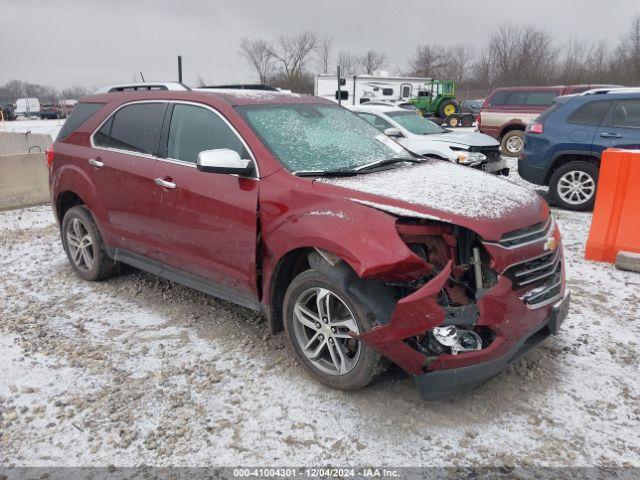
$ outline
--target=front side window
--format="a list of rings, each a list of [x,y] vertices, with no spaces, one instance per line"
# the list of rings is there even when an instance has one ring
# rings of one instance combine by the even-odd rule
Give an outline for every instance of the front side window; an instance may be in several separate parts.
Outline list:
[[[209,109],[192,105],[176,104],[173,109],[169,131],[167,150],[167,157],[192,163],[196,163],[198,154],[203,151],[217,149],[230,149],[236,151],[243,159],[248,159],[249,155],[240,139],[220,117]]]
[[[276,104],[272,105],[251,105],[236,107],[256,133],[285,167],[292,172],[309,171],[325,171],[356,168],[370,163],[388,159],[405,153],[404,149],[380,132],[366,121],[349,111],[336,105],[318,104]]]
[[[104,124],[94,137],[94,143],[99,146],[146,154],[155,155],[158,149],[163,119],[166,108],[166,103],[141,103],[126,106],[117,111],[111,119]]]
[[[424,135],[431,134],[444,133],[448,132],[431,121],[411,111],[399,111],[397,112],[387,112],[386,114],[395,121],[410,132],[416,134]]]
[[[604,118],[612,102],[607,100],[603,101],[594,101],[582,106],[573,113],[568,120],[570,123],[595,126],[599,125]]]
[[[619,100],[614,108],[613,117],[613,125],[621,127],[640,127],[640,100]]]

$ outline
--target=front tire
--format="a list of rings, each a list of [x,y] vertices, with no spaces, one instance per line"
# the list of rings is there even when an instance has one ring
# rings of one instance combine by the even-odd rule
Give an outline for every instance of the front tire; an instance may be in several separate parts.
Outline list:
[[[550,178],[549,187],[551,196],[556,204],[563,209],[578,211],[585,211],[592,210],[594,206],[598,179],[599,168],[592,163],[583,161],[574,161],[563,165],[554,172]]]
[[[299,363],[313,378],[330,387],[343,390],[358,390],[369,384],[382,369],[380,354],[364,343],[351,337],[348,332],[360,334],[370,330],[373,325],[357,300],[344,291],[336,284],[316,270],[311,269],[301,273],[291,283],[285,295],[283,307],[284,327],[290,347]]]
[[[116,266],[115,262],[109,258],[103,241],[90,212],[83,204],[70,208],[65,214],[62,222],[61,233],[63,246],[71,265],[78,276],[86,281],[96,281],[104,279],[110,276],[115,272]]]
[[[508,156],[517,157],[524,147],[524,132],[520,130],[513,130],[508,132],[502,137],[501,144],[501,150],[504,155]]]

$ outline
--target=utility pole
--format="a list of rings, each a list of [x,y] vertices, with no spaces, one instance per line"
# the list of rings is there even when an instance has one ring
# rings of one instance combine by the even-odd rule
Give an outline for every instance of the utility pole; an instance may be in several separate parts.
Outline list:
[[[341,91],[341,69],[339,64],[337,67],[337,74],[338,88],[337,93],[338,91],[338,104],[341,105],[342,96]]]
[[[182,83],[183,76],[182,75],[182,57],[180,54],[178,57],[178,82],[181,83]]]

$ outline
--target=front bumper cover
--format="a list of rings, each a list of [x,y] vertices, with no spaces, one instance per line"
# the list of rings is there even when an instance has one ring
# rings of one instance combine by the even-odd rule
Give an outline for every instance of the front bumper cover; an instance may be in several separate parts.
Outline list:
[[[441,400],[473,389],[498,374],[511,364],[517,361],[542,342],[550,335],[557,333],[561,324],[567,316],[570,302],[570,293],[567,294],[553,306],[549,318],[526,335],[505,354],[500,357],[481,363],[458,368],[433,371],[414,376],[420,395],[424,400]]]

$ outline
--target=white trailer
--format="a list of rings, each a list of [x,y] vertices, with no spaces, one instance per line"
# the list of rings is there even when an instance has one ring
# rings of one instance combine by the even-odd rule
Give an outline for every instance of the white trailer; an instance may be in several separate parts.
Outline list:
[[[356,105],[374,100],[407,100],[418,97],[418,92],[428,90],[431,79],[426,77],[408,77],[377,75],[356,75],[342,76],[339,89],[337,75],[322,75],[316,76],[315,89],[315,95],[338,102],[340,91],[341,103],[348,105]]]

